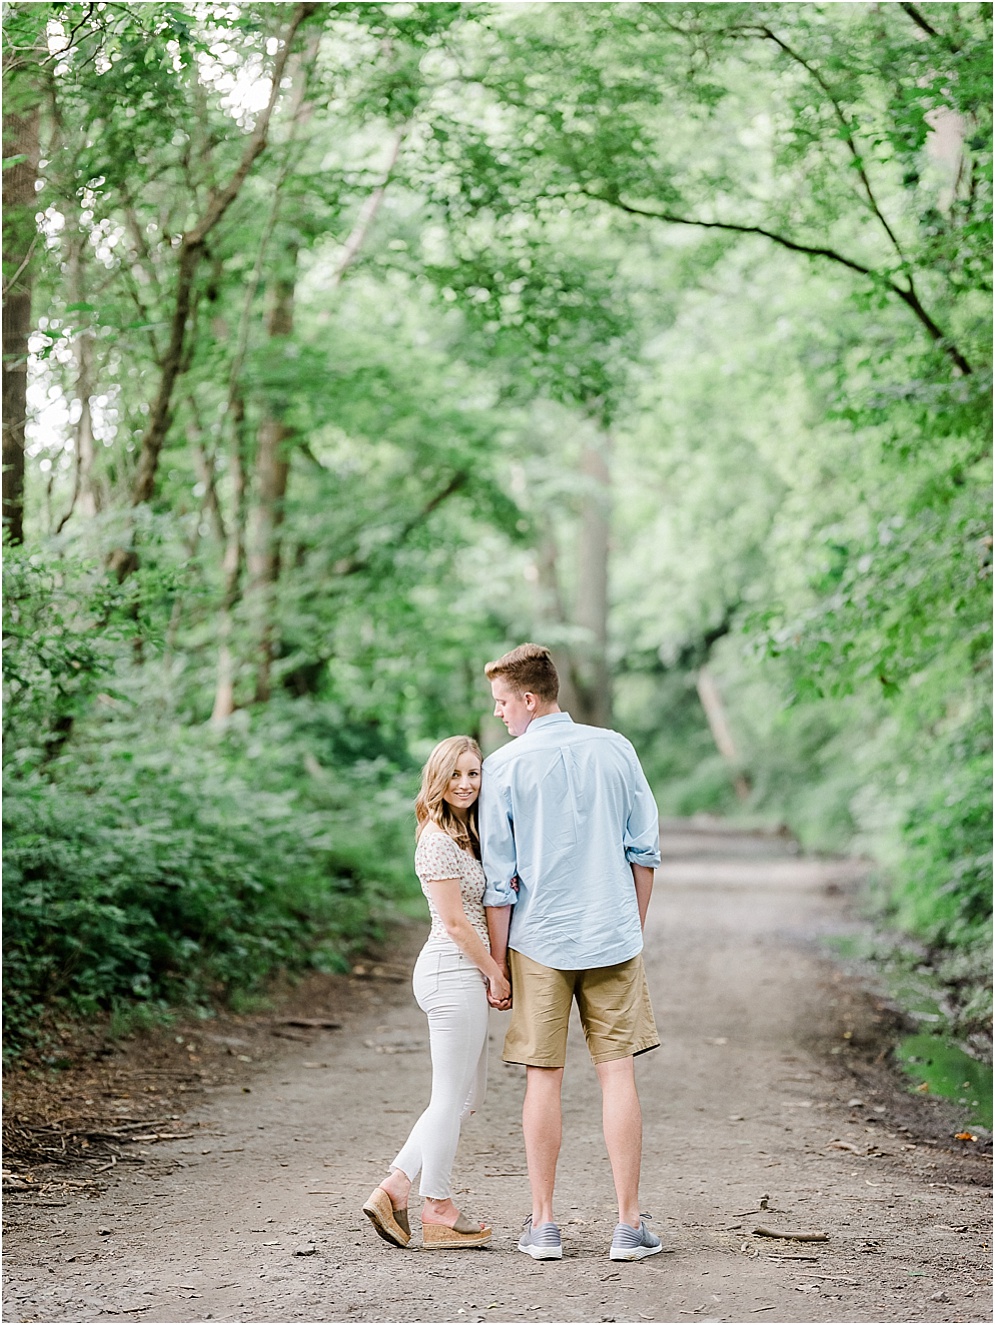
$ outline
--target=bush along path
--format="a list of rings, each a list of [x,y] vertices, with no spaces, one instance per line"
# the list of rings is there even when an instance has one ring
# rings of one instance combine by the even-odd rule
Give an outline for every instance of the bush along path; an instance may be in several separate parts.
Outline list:
[[[907,1090],[888,1060],[895,1024],[887,1008],[826,956],[822,939],[854,930],[850,902],[858,865],[796,858],[782,841],[672,826],[647,931],[647,958],[664,1045],[637,1064],[645,1117],[643,1209],[664,1240],[667,1253],[635,1265],[611,1263],[607,1255],[614,1215],[596,1083],[579,1034],[572,1040],[564,1091],[565,1136],[558,1181],[558,1216],[565,1240],[562,1262],[535,1264],[514,1249],[529,1197],[519,1126],[523,1070],[500,1064],[504,1018],[494,1013],[491,1083],[485,1106],[465,1129],[456,1175],[457,1203],[495,1226],[490,1249],[435,1253],[412,1249],[396,1250],[377,1238],[359,1208],[427,1097],[429,1073],[424,1022],[410,996],[406,975],[421,935],[407,933],[382,964],[301,985],[274,1013],[172,1028],[90,1063],[88,1093],[38,1131],[38,1087],[14,1076],[7,1123],[19,1128],[20,1161],[8,1196],[4,1319],[11,1321],[736,1321],[982,1321],[990,1311],[990,1140],[948,1104]],[[48,1155],[74,1126],[75,1168]]]

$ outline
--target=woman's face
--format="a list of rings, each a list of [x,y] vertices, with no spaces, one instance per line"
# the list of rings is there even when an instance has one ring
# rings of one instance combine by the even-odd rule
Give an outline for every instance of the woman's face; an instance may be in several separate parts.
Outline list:
[[[479,794],[481,779],[481,760],[471,751],[465,751],[459,758],[443,797],[444,801],[461,817],[475,802]]]

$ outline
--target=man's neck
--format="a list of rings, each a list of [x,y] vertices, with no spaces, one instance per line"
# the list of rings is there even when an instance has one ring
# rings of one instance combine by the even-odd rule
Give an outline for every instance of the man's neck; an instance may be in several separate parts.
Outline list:
[[[557,702],[552,704],[543,706],[541,709],[537,708],[530,720],[530,724],[539,718],[555,714],[559,714],[561,710]]]

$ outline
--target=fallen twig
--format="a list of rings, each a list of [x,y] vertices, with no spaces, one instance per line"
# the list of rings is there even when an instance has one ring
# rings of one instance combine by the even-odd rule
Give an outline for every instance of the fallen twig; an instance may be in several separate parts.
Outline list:
[[[779,1239],[809,1242],[817,1242],[828,1241],[828,1234],[823,1231],[795,1231],[770,1229],[762,1226],[757,1226],[752,1231],[754,1235]]]
[[[69,1202],[42,1200],[33,1200],[29,1203],[33,1206],[51,1208],[63,1208],[67,1206]],[[5,1193],[4,1200],[8,1201],[16,1199],[16,1193]]]
[[[194,1133],[155,1133],[146,1135],[136,1135],[127,1139],[137,1142],[152,1142],[185,1139],[191,1139]]]
[[[324,1018],[289,1017],[278,1020],[277,1025],[309,1028],[316,1029],[341,1029],[341,1022]]]

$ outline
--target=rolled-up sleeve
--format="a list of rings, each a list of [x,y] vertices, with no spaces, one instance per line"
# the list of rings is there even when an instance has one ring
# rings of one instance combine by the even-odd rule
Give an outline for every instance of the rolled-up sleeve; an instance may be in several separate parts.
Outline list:
[[[653,868],[659,867],[661,860],[659,834],[659,812],[652,792],[634,751],[630,745],[631,781],[631,798],[624,836],[625,857],[628,863]]]
[[[485,873],[486,886],[482,900],[485,907],[501,907],[515,904],[518,895],[511,885],[518,874],[516,849],[510,800],[507,789],[501,784],[500,775],[488,773],[485,762],[478,814],[483,869]]]

